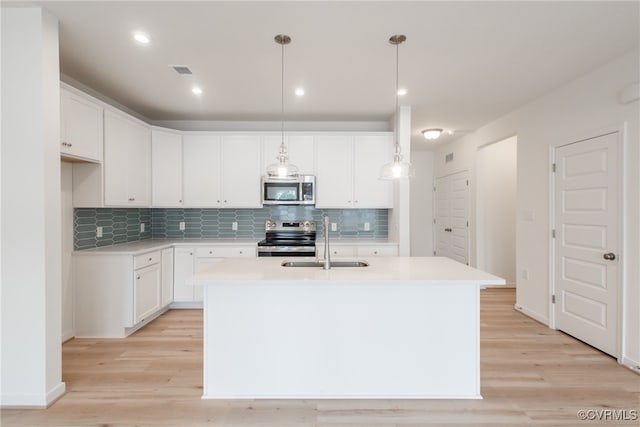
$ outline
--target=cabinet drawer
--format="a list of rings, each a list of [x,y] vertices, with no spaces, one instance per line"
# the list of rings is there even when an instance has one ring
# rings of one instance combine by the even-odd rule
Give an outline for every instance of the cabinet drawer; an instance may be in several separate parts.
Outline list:
[[[134,259],[134,269],[138,269],[155,264],[159,263],[161,258],[161,251],[155,251],[135,256]]]
[[[201,247],[196,249],[196,257],[206,258],[207,257],[218,257],[222,258],[235,257],[252,257],[256,255],[256,246],[230,246],[228,247]]]
[[[357,248],[357,256],[397,256],[397,246],[363,246]]]

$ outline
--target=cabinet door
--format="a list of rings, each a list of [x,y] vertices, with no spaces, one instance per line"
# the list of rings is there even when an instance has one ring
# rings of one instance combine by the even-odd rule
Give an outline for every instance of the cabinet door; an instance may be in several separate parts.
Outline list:
[[[150,315],[159,310],[161,306],[161,288],[160,265],[155,263],[154,265],[140,269],[134,271],[135,280],[134,281],[134,321],[136,324],[140,322]]]
[[[222,203],[220,162],[221,164],[221,144],[219,136],[211,135],[184,135],[183,140],[183,149],[184,159],[183,163],[184,183],[184,207],[220,207]]]
[[[173,300],[177,302],[189,302],[194,301],[193,285],[187,283],[194,275],[194,248],[175,248],[174,253],[174,275],[173,296]]]
[[[105,111],[105,129],[104,189],[106,206],[150,206],[150,130],[148,126],[139,123],[125,116]]]
[[[127,181],[129,196],[129,206],[151,206],[151,132],[149,126],[131,122],[130,125],[130,143],[127,173]]]
[[[374,136],[356,136],[354,143],[354,192],[353,207],[358,208],[393,208],[393,199],[392,195],[393,187],[393,183],[389,181],[379,179],[380,170],[382,166],[392,160],[393,150],[393,143],[391,135],[379,135]]]
[[[261,208],[260,182],[261,172],[260,168],[261,150],[260,137],[249,135],[223,136],[222,153],[222,163],[223,203],[222,208]]]
[[[369,257],[374,256],[397,256],[398,249],[397,246],[391,245],[383,245],[379,246],[359,246],[356,251],[358,256],[364,257],[365,256]]]
[[[75,157],[94,161],[98,162],[102,161],[103,133],[103,110],[101,106],[88,98],[77,95],[65,89],[61,89],[61,116],[62,120],[61,125],[61,154],[66,157]]]
[[[353,170],[353,138],[348,136],[317,136],[316,141],[316,208],[352,208]]]
[[[170,304],[173,300],[174,276],[174,248],[167,248],[162,250],[161,257],[161,307],[165,307]]]
[[[109,111],[105,111],[104,120],[105,155],[104,162],[104,177],[105,205],[124,206],[129,205],[128,180],[128,159],[129,155],[128,150],[131,143],[129,124],[124,118]]]
[[[182,170],[183,163],[182,154],[182,136],[174,132],[170,132],[154,129],[152,132],[151,166],[152,176],[151,184],[152,188],[152,207],[182,207],[182,202],[183,179]]]

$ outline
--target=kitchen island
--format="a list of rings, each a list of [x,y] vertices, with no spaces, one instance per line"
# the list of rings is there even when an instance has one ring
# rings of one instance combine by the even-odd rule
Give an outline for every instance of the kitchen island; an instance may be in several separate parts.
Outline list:
[[[480,286],[505,284],[503,279],[445,258],[381,257],[368,259],[368,267],[335,267],[329,270],[313,267],[282,267],[283,258],[250,258],[225,260],[195,276],[194,281],[204,287],[204,399],[268,398],[480,398],[479,293]]]

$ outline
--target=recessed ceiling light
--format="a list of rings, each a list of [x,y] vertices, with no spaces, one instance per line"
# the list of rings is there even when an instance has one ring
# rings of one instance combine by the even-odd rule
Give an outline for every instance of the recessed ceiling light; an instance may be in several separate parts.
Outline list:
[[[305,90],[302,88],[296,88],[295,91],[295,95],[299,96],[303,96],[305,94]]]
[[[140,32],[136,32],[133,36],[136,41],[142,44],[148,44],[150,41],[150,39],[148,35],[144,33]]]
[[[403,96],[407,94],[408,93],[406,89],[400,88],[402,89],[399,89],[397,93],[399,96]]]
[[[203,92],[202,88],[201,88],[198,86],[193,86],[192,88],[192,92],[197,95],[201,95]]]

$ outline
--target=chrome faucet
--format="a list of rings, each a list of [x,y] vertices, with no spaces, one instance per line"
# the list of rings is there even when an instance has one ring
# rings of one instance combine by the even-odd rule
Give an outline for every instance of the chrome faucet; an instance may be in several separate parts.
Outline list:
[[[330,257],[329,238],[329,219],[328,215],[323,215],[324,235],[324,262],[323,269],[328,271],[331,267]]]

